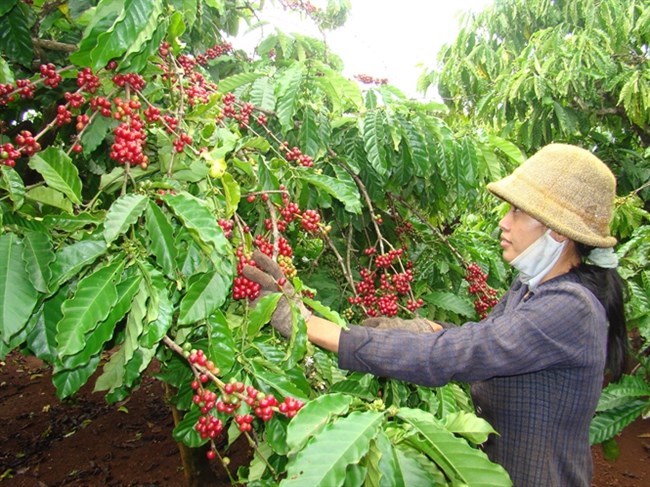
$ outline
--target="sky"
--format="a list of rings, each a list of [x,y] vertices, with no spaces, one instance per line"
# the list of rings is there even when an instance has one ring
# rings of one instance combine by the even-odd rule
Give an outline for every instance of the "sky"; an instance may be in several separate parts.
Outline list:
[[[340,56],[345,64],[343,74],[351,78],[355,75],[363,74],[378,78],[385,78],[408,96],[417,96],[416,89],[417,80],[424,68],[434,68],[438,51],[443,44],[452,42],[458,32],[461,12],[480,11],[493,4],[493,0],[351,0],[350,16],[343,27],[326,33],[326,42],[334,53]],[[239,37],[234,47],[250,51],[265,36],[273,32],[272,24],[287,33],[295,32],[320,38],[318,31],[309,20],[302,19],[298,13],[286,11],[273,2],[268,2],[260,17],[271,24],[262,32],[257,30]],[[313,5],[325,5],[324,1],[312,0]]]

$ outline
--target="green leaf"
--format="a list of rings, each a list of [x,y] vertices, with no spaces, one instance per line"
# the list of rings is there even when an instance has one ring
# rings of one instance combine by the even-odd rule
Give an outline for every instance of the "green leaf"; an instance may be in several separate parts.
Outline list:
[[[6,189],[7,192],[10,199],[13,203],[13,209],[16,210],[22,206],[25,196],[25,187],[22,178],[12,167],[4,166],[0,172],[2,176],[2,184],[0,187]]]
[[[15,234],[7,233],[0,236],[0,334],[3,342],[9,344],[11,338],[22,330],[26,325],[37,303],[38,293],[30,281],[21,256],[23,252],[23,244]]]
[[[134,297],[140,287],[142,276],[136,275],[128,278],[118,284],[116,288],[118,296],[117,302],[110,312],[107,318],[103,321],[93,330],[85,336],[85,345],[83,349],[76,354],[63,357],[61,363],[55,366],[55,372],[63,370],[70,370],[81,366],[89,360],[93,356],[99,354],[102,350],[104,345],[113,335],[116,325],[126,314],[129,310]]]
[[[27,199],[63,210],[68,214],[72,214],[74,210],[73,209],[72,202],[61,192],[49,187],[39,186],[29,190],[25,195]]]
[[[85,362],[75,369],[60,371],[52,375],[52,382],[55,387],[57,396],[60,400],[69,397],[78,391],[88,380],[96,370],[101,358],[99,354],[91,357]]]
[[[276,293],[272,293],[265,296],[258,301],[254,309],[251,311],[249,321],[247,327],[247,335],[251,338],[257,335],[264,325],[270,322],[271,317],[276,308],[279,301],[282,296],[282,293],[278,292]]]
[[[97,379],[95,383],[94,392],[107,390],[109,391],[113,391],[122,386],[124,382],[124,378],[126,362],[123,346],[111,355],[107,363],[104,365],[102,374]]]
[[[145,58],[141,62],[150,57],[154,50],[157,51],[163,38],[167,31],[168,23],[166,18],[160,18],[164,8],[164,4],[162,0],[153,0],[146,12],[138,11],[145,14],[139,21],[142,25],[134,32],[136,36],[133,42],[129,44],[127,50],[122,56],[130,61],[129,69],[138,72],[140,71],[135,69],[133,64],[134,58],[141,56]],[[147,8],[143,6],[143,2],[133,2],[138,4],[138,9]],[[136,19],[130,19],[134,24]]]
[[[319,128],[316,119],[316,115],[313,110],[305,109],[301,117],[302,121],[300,127],[298,136],[300,145],[304,154],[314,157],[318,156],[321,145],[323,142],[320,138]]]
[[[292,420],[289,424],[287,431],[287,444],[289,448],[288,456],[293,456],[304,447],[310,438],[316,436],[335,417],[347,414],[353,398],[343,394],[335,393],[320,396],[306,403]]]
[[[455,413],[447,414],[444,418],[444,423],[447,430],[455,434],[462,436],[474,444],[478,445],[487,441],[489,435],[497,433],[487,421],[471,413],[463,411],[459,411]]]
[[[401,408],[396,416],[409,423],[420,435],[408,438],[407,442],[425,453],[442,469],[453,484],[464,484],[474,486],[508,486],[512,484],[506,471],[500,465],[492,463],[484,452],[470,446],[464,439],[456,437],[443,426],[438,421],[433,415],[422,410],[407,408]]]
[[[624,375],[619,381],[610,383],[602,392],[597,405],[596,411],[600,412],[615,408],[630,402],[633,398],[640,398],[650,396],[650,385],[641,376],[634,376]]]
[[[241,199],[241,188],[239,184],[230,173],[227,172],[222,175],[221,181],[224,195],[227,207],[226,208],[226,217],[231,218],[236,211]]]
[[[371,167],[376,171],[379,176],[384,176],[388,171],[388,162],[386,158],[384,145],[385,143],[385,136],[384,117],[383,112],[377,110],[368,113],[363,120],[363,133],[364,145]]]
[[[148,325],[147,320],[147,301],[149,297],[149,290],[145,281],[141,286],[131,302],[131,307],[127,319],[124,334],[124,339],[123,344],[120,350],[123,354],[124,363],[128,366],[130,361],[134,358],[135,354],[139,347],[139,338],[143,331],[145,324]],[[116,386],[112,386],[111,390],[115,389]]]
[[[229,325],[227,317],[218,309],[214,314],[209,317],[206,324],[207,325],[210,356],[217,367],[224,371],[231,369],[234,364],[238,353],[238,349],[235,344]]]
[[[136,194],[127,194],[116,199],[107,212],[104,227],[104,237],[108,245],[119,236],[125,233],[131,225],[135,224],[144,211],[147,203],[147,199],[144,195]]]
[[[198,244],[203,246],[205,251],[205,245],[211,246],[216,250],[219,255],[228,255],[229,244],[216,220],[215,216],[203,205],[201,201],[187,193],[182,192],[175,195],[169,194],[162,196],[163,200],[180,220],[190,233]]]
[[[358,189],[354,183],[338,179],[325,175],[306,172],[300,174],[301,179],[308,182],[314,186],[325,191],[345,205],[346,211],[356,214],[361,214],[361,201]]]
[[[166,289],[161,289],[159,292],[157,311],[157,315],[155,319],[147,324],[145,329],[140,338],[139,342],[142,347],[149,349],[154,349],[166,334],[173,322],[174,307],[167,293]]]
[[[471,303],[456,294],[449,292],[431,292],[422,298],[428,303],[445,310],[469,317],[474,316],[475,311]]]
[[[189,284],[187,291],[180,304],[180,308],[178,320],[178,324],[191,324],[206,319],[224,303],[230,286],[230,275],[221,272],[217,270],[201,275]]]
[[[0,16],[0,51],[9,59],[21,64],[26,67],[30,67],[33,56],[33,47],[32,38],[28,21],[30,17],[27,13],[27,7],[20,2],[5,15]]]
[[[158,55],[158,51],[161,44],[168,34],[169,20],[167,17],[162,17],[151,35],[142,39],[145,41],[138,51],[134,52],[129,49],[124,55],[124,60],[120,64],[121,72],[136,72],[141,73],[145,71],[149,64],[152,56]],[[203,106],[198,108],[198,111],[207,109]]]
[[[411,157],[416,176],[426,176],[432,173],[431,163],[427,148],[426,141],[424,136],[417,126],[402,118],[399,119],[399,120],[405,135],[407,144]]]
[[[368,374],[355,373],[350,375],[345,379],[335,383],[330,387],[330,392],[340,392],[361,398],[368,401],[373,401],[376,397],[379,389],[378,380],[375,376]]]
[[[274,415],[271,420],[266,423],[265,428],[265,438],[268,443],[275,452],[280,455],[286,455],[288,450],[286,442],[287,428],[287,422],[286,418],[281,418],[277,415]]]
[[[524,161],[525,157],[521,150],[515,145],[507,140],[502,138],[495,135],[488,135],[488,140],[494,147],[502,152],[508,157],[511,162],[513,166],[518,166]]]
[[[89,213],[81,213],[76,215],[64,214],[48,215],[43,218],[43,222],[50,228],[57,230],[61,230],[70,233],[75,233],[77,230],[90,228],[94,230],[103,220],[104,214],[100,212],[91,214]]]
[[[646,410],[650,404],[648,400],[635,399],[624,405],[595,415],[590,425],[589,438],[590,444],[593,445],[600,443],[612,438],[623,430],[626,426],[630,424],[640,416],[644,410]]]
[[[79,44],[78,50],[70,55],[69,59],[74,64],[87,67],[91,66],[91,51],[97,46],[98,40],[98,36],[107,32],[112,26],[123,10],[124,4],[124,0],[117,0],[115,1],[102,1],[93,9],[89,13],[89,23]]]
[[[82,184],[76,167],[72,162],[71,158],[61,149],[56,147],[49,147],[46,149],[37,153],[29,159],[29,167],[40,173],[48,185],[48,186],[61,192],[67,196],[74,204],[78,205],[82,203],[81,194]]]
[[[56,257],[53,251],[52,244],[47,233],[35,231],[31,231],[24,234],[24,245],[22,257],[25,263],[25,269],[27,270],[29,278],[34,288],[38,291],[45,294],[49,292],[49,284],[51,277],[51,271],[50,266]]]
[[[158,206],[153,201],[149,200],[149,204],[146,208],[146,228],[150,238],[151,250],[156,257],[158,263],[168,277],[173,277],[175,269],[175,261],[177,254],[174,242],[173,229],[170,223]]]
[[[4,58],[0,57],[0,83],[7,84],[14,84],[15,78],[10,66],[8,62]]]
[[[218,83],[219,90],[223,93],[232,92],[237,88],[241,86],[249,84],[253,82],[262,75],[260,73],[252,72],[246,73],[239,73],[229,77],[225,78]]]
[[[396,486],[403,485],[404,487],[415,486],[427,486],[448,485],[442,473],[437,476],[443,478],[437,478],[425,468],[426,463],[431,461],[424,455],[411,448],[405,448],[400,445],[394,448],[394,458],[395,464],[394,477],[387,477],[397,479]]]
[[[182,420],[176,425],[172,433],[172,435],[175,441],[182,443],[192,448],[196,448],[206,443],[209,439],[201,439],[195,428],[197,422],[200,415],[200,411],[194,407],[193,409],[186,413]]]
[[[301,86],[304,73],[304,69],[301,63],[295,62],[283,73],[278,82],[277,93],[277,107],[276,111],[279,123],[286,131],[291,130],[293,123],[293,119],[296,109],[296,103]]]
[[[98,148],[105,139],[110,130],[116,123],[112,117],[95,116],[85,128],[81,136],[81,143],[85,155],[88,155]]]
[[[291,485],[333,487],[343,485],[346,477],[346,469],[349,465],[358,463],[369,450],[370,442],[378,433],[384,418],[383,414],[371,411],[355,412],[326,426],[317,436],[291,459],[287,465],[287,477],[279,484],[284,487]]]
[[[95,329],[99,323],[106,319],[118,298],[116,286],[120,279],[124,264],[123,260],[119,259],[114,262],[100,268],[79,282],[74,296],[62,305],[63,317],[57,325],[57,342],[59,346],[59,357],[76,354],[86,346],[85,334]]]
[[[61,248],[56,254],[56,259],[52,264],[52,280],[50,284],[50,288],[55,288],[80,272],[85,267],[93,263],[96,259],[107,251],[106,243],[102,240],[85,240]]]
[[[262,109],[272,111],[275,109],[276,101],[274,90],[274,86],[272,83],[270,78],[266,77],[262,77],[255,80],[251,89],[250,97],[250,101],[253,105]],[[223,88],[222,83],[218,87]]]
[[[16,4],[17,4],[18,0],[5,0],[0,6],[0,16],[3,16],[13,9]]]
[[[284,397],[293,397],[305,401],[307,400],[307,398],[301,389],[295,386],[290,378],[285,373],[276,373],[272,372],[260,361],[252,361],[255,371],[255,376],[280,394]]]
[[[46,362],[51,363],[55,362],[57,352],[56,333],[56,325],[61,318],[61,307],[63,303],[68,297],[69,289],[65,286],[50,298],[44,301],[42,308],[34,327],[31,331],[27,338],[27,345],[30,349],[37,357]]]
[[[159,16],[162,12],[162,0],[126,0],[122,11],[113,24],[106,32],[98,35],[96,44],[89,54],[92,61],[91,68],[96,71],[106,66],[109,61],[123,56],[128,49],[133,48],[133,52],[137,52],[142,45],[152,34],[159,20]]]

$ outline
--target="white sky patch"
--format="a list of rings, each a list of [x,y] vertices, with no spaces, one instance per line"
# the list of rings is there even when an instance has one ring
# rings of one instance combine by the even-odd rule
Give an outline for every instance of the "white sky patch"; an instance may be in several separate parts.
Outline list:
[[[332,51],[343,59],[345,66],[343,72],[347,77],[363,74],[379,79],[384,78],[409,96],[416,96],[416,83],[423,70],[433,68],[441,45],[454,41],[459,29],[460,15],[469,11],[478,12],[493,4],[493,0],[401,0],[394,2],[375,0],[351,0],[352,6],[348,20],[342,28],[326,32],[326,40]],[[302,19],[299,13],[286,11],[280,6],[268,2],[259,17],[270,24],[262,30],[256,30],[240,35],[235,41],[235,46],[251,53],[260,40],[274,31],[274,26],[286,33],[298,33],[320,38],[320,34],[309,19]],[[322,4],[317,0],[312,0],[315,6]]]

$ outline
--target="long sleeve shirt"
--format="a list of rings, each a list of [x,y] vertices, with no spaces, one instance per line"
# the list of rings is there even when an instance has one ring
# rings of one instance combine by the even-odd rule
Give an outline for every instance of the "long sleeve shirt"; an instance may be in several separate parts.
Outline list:
[[[606,357],[607,321],[604,308],[592,293],[577,282],[575,275],[569,273],[550,280],[537,287],[533,294],[518,279],[486,319],[433,333],[420,334],[401,330],[387,330],[354,326],[341,334],[339,345],[339,367],[399,379],[426,386],[441,386],[452,380],[470,382],[472,396],[478,414],[490,422],[499,435],[490,437],[484,448],[490,459],[506,468],[516,487],[558,486],[587,487],[591,486],[592,464],[589,437],[589,427],[601,390]]]

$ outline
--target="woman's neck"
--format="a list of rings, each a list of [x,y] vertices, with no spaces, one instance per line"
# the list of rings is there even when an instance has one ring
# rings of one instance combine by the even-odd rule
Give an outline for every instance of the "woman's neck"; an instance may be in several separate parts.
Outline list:
[[[581,260],[573,241],[569,241],[565,247],[559,259],[553,267],[540,282],[541,283],[567,273],[580,264]]]

